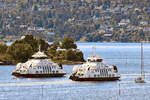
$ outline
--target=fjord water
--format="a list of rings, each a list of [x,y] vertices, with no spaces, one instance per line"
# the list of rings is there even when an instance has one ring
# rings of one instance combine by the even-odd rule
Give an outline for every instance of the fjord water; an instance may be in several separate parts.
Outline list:
[[[134,74],[138,74],[140,73],[141,55],[141,44],[139,43],[77,43],[79,49],[83,51],[85,60],[86,59],[93,54],[93,47],[97,48],[96,49],[96,55],[97,55],[101,56],[104,60],[104,62],[110,65],[115,65],[117,66],[120,73],[122,75],[119,81],[107,82],[75,82],[68,79],[74,65],[65,65],[63,66],[66,71],[67,71],[67,75],[63,77],[59,78],[15,78],[11,76],[11,73],[15,67],[10,65],[6,66],[0,66],[0,100],[34,100],[129,100],[127,99],[134,100],[148,100],[150,97],[149,95],[150,91],[150,86],[149,79],[150,81],[150,76],[146,76],[146,79],[147,83],[137,84],[134,83],[134,79],[138,77],[139,76],[131,76]],[[150,73],[150,44],[148,43],[144,43],[143,45],[144,53],[144,67],[145,73]],[[130,74],[129,77],[125,75]]]

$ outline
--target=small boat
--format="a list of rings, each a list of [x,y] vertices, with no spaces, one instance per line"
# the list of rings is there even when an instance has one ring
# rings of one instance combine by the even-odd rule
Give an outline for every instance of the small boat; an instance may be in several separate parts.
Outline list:
[[[96,56],[92,56],[87,58],[87,62],[79,66],[74,66],[72,73],[69,78],[74,81],[114,81],[119,79],[120,78],[120,74],[119,74],[116,66],[110,66],[106,64],[103,63],[103,59],[100,57]]]
[[[34,77],[63,77],[66,73],[63,69],[62,64],[57,64],[53,62],[49,59],[48,59],[46,54],[43,52],[42,52],[39,50],[38,52],[33,55],[32,54],[32,59],[31,59],[24,63],[18,63],[15,70],[12,73],[12,75],[19,77],[31,77],[29,78]]]
[[[141,77],[139,77],[135,79],[135,83],[145,83],[145,80]]]
[[[144,68],[143,55],[143,44],[141,42],[141,67],[140,71],[141,71],[140,75],[141,76],[135,79],[135,83],[145,83],[145,77],[144,72]]]

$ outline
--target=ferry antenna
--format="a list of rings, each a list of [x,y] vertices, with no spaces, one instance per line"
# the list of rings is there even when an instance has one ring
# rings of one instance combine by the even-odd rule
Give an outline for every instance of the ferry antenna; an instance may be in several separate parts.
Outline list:
[[[96,56],[96,48],[97,47],[93,46],[93,56]]]
[[[41,45],[39,45],[39,51],[41,51]]]

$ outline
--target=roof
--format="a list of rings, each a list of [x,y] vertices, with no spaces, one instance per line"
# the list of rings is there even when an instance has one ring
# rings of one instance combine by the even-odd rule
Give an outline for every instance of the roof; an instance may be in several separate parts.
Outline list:
[[[44,57],[44,58],[48,56],[43,52],[39,51],[33,55],[31,56],[34,58],[39,58]]]
[[[88,59],[94,60],[99,59],[104,59],[102,57],[96,56],[92,56],[87,58]]]

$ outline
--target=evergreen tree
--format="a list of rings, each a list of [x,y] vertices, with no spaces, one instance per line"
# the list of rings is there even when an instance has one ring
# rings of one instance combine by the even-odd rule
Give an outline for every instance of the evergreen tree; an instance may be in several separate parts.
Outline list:
[[[18,44],[14,44],[8,47],[7,52],[10,56],[11,54],[11,56],[15,61],[20,62],[24,62],[28,60],[34,52],[33,51],[33,50],[30,44],[26,44],[16,43]]]
[[[75,44],[73,39],[68,37],[67,37],[63,39],[61,46],[62,49],[76,49],[77,47],[77,45]]]

